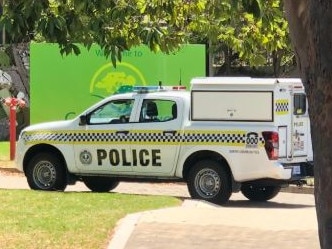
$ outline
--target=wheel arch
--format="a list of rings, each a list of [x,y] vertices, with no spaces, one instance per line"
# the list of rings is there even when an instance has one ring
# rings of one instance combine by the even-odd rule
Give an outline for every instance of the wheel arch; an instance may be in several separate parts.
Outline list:
[[[182,174],[184,180],[187,181],[188,175],[191,168],[194,164],[196,162],[207,159],[208,160],[213,160],[217,161],[220,165],[223,165],[229,174],[233,183],[234,180],[233,175],[230,167],[228,162],[227,161],[222,155],[217,152],[209,150],[200,150],[202,151],[197,151],[188,156],[184,163],[183,167]]]
[[[35,155],[39,153],[51,153],[55,155],[61,160],[66,171],[68,172],[66,161],[61,151],[57,148],[51,145],[47,144],[39,144],[31,147],[25,154],[23,161],[23,168],[25,175],[26,173],[27,166],[29,162],[33,157]]]

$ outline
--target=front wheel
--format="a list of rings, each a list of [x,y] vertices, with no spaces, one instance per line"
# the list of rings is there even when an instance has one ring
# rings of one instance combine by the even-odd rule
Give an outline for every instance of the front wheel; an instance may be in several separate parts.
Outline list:
[[[273,198],[280,192],[281,188],[280,186],[263,186],[252,184],[242,184],[241,189],[242,194],[247,198],[252,201],[265,201],[269,200]]]
[[[203,160],[196,163],[190,171],[188,178],[188,189],[190,194],[192,198],[204,200],[210,202],[217,204],[222,204],[226,203],[229,199],[232,193],[231,189],[230,176],[228,172],[223,165],[218,164],[216,161],[210,160]]]
[[[62,191],[66,188],[67,184],[67,180],[65,167],[63,165],[62,161],[53,154],[49,153],[41,153],[34,156],[30,161],[27,166],[26,173],[27,180],[29,185],[31,189],[37,190],[54,191]]]
[[[119,182],[119,181],[116,180],[108,177],[84,177],[83,180],[84,183],[91,191],[96,192],[108,192],[114,189],[118,186]]]

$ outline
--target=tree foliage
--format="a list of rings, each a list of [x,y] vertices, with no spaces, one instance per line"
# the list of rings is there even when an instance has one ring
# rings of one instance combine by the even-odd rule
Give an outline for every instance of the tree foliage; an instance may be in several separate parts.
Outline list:
[[[20,0],[9,2],[1,22],[5,27],[13,42],[41,38],[48,42],[58,43],[62,53],[67,54],[72,53],[79,54],[80,52],[75,43],[81,43],[89,49],[93,43],[99,44],[104,50],[104,55],[111,56],[113,63],[117,59],[121,59],[121,52],[137,45],[146,44],[151,50],[156,52],[160,50],[166,53],[176,50],[180,44],[184,43],[186,35],[184,32],[185,21],[191,9],[189,5],[178,0],[174,1],[149,1],[137,0],[139,1],[115,0],[111,1],[107,0]]]
[[[257,65],[266,62],[266,52],[286,49],[288,45],[287,31],[287,24],[283,18],[279,0],[262,1],[258,0],[189,0],[185,1],[181,0],[17,0],[8,2],[0,22],[10,36],[10,42],[17,42],[34,40],[58,43],[62,54],[80,53],[76,44],[81,43],[89,49],[93,43],[99,44],[104,51],[105,56],[110,56],[115,65],[116,60],[121,60],[121,52],[137,45],[145,44],[154,52],[161,51],[165,53],[170,53],[177,50],[181,45],[192,40],[195,35],[199,36],[200,40],[207,39],[211,40],[216,44],[224,44],[239,53],[241,59],[247,60],[251,65]]]
[[[290,54],[291,49],[289,45],[290,43],[288,35],[288,25],[283,15],[282,6],[278,0],[263,1],[259,6],[260,10],[259,15],[255,15],[248,11],[245,5],[238,5],[234,6],[231,1],[220,1],[217,9],[213,3],[209,2],[206,7],[203,14],[198,16],[189,24],[190,31],[194,33],[200,40],[204,37],[218,47],[225,46],[238,54],[241,60],[253,66],[264,65],[269,62],[268,59],[272,57],[274,52],[278,51],[278,55],[285,55]]]

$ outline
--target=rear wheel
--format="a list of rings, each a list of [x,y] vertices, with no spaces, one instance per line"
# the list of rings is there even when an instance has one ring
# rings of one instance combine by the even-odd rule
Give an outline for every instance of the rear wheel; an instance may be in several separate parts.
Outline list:
[[[217,204],[222,204],[226,203],[229,199],[231,195],[231,188],[230,177],[228,171],[223,166],[212,160],[203,160],[196,163],[190,171],[188,178],[188,189],[190,194],[192,198],[204,200],[210,202]]]
[[[242,194],[247,198],[250,200],[255,201],[265,201],[269,200],[273,198],[280,192],[281,188],[280,186],[264,186],[252,184],[242,184],[241,189]]]
[[[83,180],[84,183],[91,191],[96,192],[108,192],[114,189],[118,186],[119,183],[120,182],[112,178],[104,177],[84,177]]]
[[[27,180],[29,185],[31,189],[37,190],[56,191],[62,191],[66,188],[67,184],[66,170],[64,165],[62,161],[52,153],[41,153],[35,155],[30,161],[27,166],[26,173]]]

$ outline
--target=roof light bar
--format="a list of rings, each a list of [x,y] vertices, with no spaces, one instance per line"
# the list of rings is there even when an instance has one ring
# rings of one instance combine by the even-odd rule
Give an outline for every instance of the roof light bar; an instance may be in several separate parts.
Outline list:
[[[133,89],[134,92],[141,93],[155,92],[164,91],[177,91],[186,90],[186,87],[184,86],[134,86]]]
[[[182,85],[178,86],[173,86],[172,89],[175,90],[186,90],[186,86],[180,86]]]
[[[133,89],[134,92],[142,93],[146,93],[150,92],[159,91],[160,89],[160,87],[158,86],[134,86]]]

